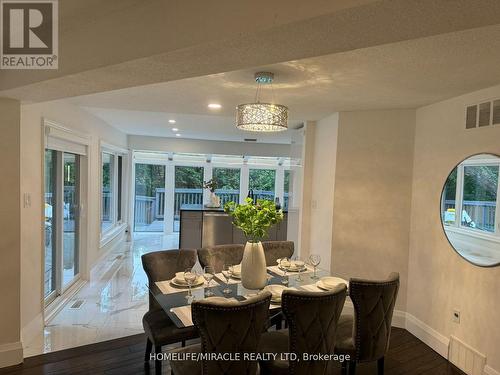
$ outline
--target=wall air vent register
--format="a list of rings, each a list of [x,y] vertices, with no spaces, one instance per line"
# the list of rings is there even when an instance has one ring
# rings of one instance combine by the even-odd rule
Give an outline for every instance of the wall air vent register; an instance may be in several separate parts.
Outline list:
[[[500,99],[496,99],[487,101],[472,105],[466,106],[465,125],[465,129],[471,129],[480,127],[484,127],[494,125],[500,125]]]

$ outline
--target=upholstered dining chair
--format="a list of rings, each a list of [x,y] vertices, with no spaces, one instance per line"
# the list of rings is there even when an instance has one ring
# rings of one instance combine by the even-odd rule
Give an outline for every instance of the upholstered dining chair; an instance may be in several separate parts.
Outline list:
[[[154,345],[155,353],[161,352],[162,346],[180,342],[185,346],[185,340],[191,339],[199,337],[197,330],[193,327],[187,328],[177,328],[155,299],[151,292],[159,292],[155,282],[172,279],[176,272],[180,272],[195,265],[196,261],[196,250],[182,250],[165,250],[153,252],[145,254],[141,257],[144,270],[148,278],[149,292],[149,310],[144,316],[142,322],[147,338],[145,358],[146,365],[149,365],[150,355]],[[155,364],[156,374],[160,374],[162,361],[156,359]]]
[[[213,297],[193,302],[191,306],[193,322],[199,331],[202,343],[174,350],[179,353],[214,353],[218,354],[229,353],[256,353],[260,343],[260,339],[268,317],[271,293],[266,291],[241,302],[220,297]],[[247,360],[241,357],[240,360],[204,360],[200,361],[188,360],[174,360],[170,362],[173,375],[231,375],[235,374],[252,375],[257,373],[257,361]]]
[[[230,244],[226,245],[220,245],[203,248],[198,250],[198,257],[201,267],[209,266],[213,267],[214,271],[218,273],[222,271],[224,265],[229,264],[233,265],[241,263],[243,256],[244,249],[244,245],[238,244]]]
[[[294,252],[294,241],[263,241],[262,243],[264,250],[266,261],[266,266],[274,266],[277,264],[277,260],[281,258],[291,258]]]
[[[335,352],[341,354],[348,354],[351,359],[349,363],[349,374],[356,374],[356,363],[377,361],[378,375],[384,374],[384,358],[389,346],[393,313],[399,287],[399,273],[391,273],[387,280],[379,281],[356,279],[351,279],[349,283],[349,294],[354,306],[354,316],[344,316],[340,317]],[[347,366],[343,366],[343,374],[347,373]]]
[[[295,374],[302,375],[329,374],[333,373],[333,361],[303,360],[303,353],[313,353],[333,355],[338,321],[346,299],[346,285],[342,284],[331,291],[325,292],[316,292],[285,290],[282,294],[282,309],[289,326],[288,331],[271,331],[263,334],[259,351],[263,353],[295,353],[301,361],[293,361],[283,360],[279,356],[274,360],[260,362],[261,375],[272,374]]]

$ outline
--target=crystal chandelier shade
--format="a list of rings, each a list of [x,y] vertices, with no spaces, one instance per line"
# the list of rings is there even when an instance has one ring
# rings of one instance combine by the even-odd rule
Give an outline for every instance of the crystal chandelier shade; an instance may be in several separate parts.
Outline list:
[[[242,104],[237,107],[237,127],[242,130],[258,132],[274,132],[286,130],[288,121],[288,108],[285,106],[277,104],[265,103],[250,103],[248,104]]]
[[[274,76],[272,73],[264,72],[260,72],[255,74],[255,79],[258,85],[255,101],[254,103],[241,104],[237,106],[236,125],[238,129],[255,132],[275,132],[287,130],[288,126],[288,108],[284,105],[269,103],[260,103],[259,98],[261,85],[266,84],[271,84]]]

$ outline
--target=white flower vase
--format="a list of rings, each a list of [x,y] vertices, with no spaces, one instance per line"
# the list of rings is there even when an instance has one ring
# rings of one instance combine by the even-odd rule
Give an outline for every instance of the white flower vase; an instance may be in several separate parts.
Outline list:
[[[243,258],[241,264],[241,277],[242,285],[247,289],[261,289],[265,287],[267,282],[267,277],[266,262],[262,243],[260,242],[247,242],[244,249]]]

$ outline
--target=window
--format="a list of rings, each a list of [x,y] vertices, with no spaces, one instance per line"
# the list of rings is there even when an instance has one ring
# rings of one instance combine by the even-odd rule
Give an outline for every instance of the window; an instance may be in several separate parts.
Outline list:
[[[289,202],[289,198],[290,178],[290,170],[285,170],[284,173],[284,197],[283,208],[284,210],[288,210]]]
[[[455,224],[456,199],[457,177],[457,168],[455,168],[450,174],[445,184],[443,192],[442,205],[442,217],[443,223],[448,225]]]
[[[461,225],[488,232],[495,232],[495,219],[497,199],[498,179],[498,175],[499,169],[498,165],[482,165],[478,166],[464,166],[463,192]]]
[[[103,151],[102,156],[102,201],[101,224],[101,229],[103,233],[113,225],[113,207],[114,193],[113,189],[114,171],[114,155]]]
[[[203,204],[203,182],[204,168],[202,167],[186,166],[175,166],[175,180],[174,203],[174,231],[179,231],[180,207],[187,205],[192,205],[201,207]]]
[[[118,163],[117,190],[117,194],[118,198],[117,203],[117,218],[118,222],[122,221],[122,188],[123,180],[122,182],[123,176],[122,177],[123,171],[123,156],[119,155],[118,158]]]
[[[166,168],[164,165],[148,164],[141,164],[137,163],[135,166],[135,199],[134,222],[134,230],[138,232],[164,232],[165,203],[165,180]]]
[[[255,199],[265,199],[274,201],[275,195],[275,188],[276,170],[272,169],[249,169],[249,189],[253,192]]]
[[[239,203],[240,191],[240,174],[241,170],[238,168],[225,168],[213,167],[213,178],[216,182],[218,187],[215,192],[215,193],[219,198],[220,196],[221,204],[223,207],[227,202],[232,201]]]
[[[456,226],[460,228],[468,228],[487,233],[496,233],[497,194],[498,190],[499,162],[494,160],[480,160],[470,159],[461,164],[450,173],[443,189],[442,206],[442,219],[444,224],[450,226]],[[459,215],[455,214],[460,211]]]
[[[57,256],[56,241],[56,219],[57,211],[56,207],[57,173],[57,151],[51,150],[45,150],[45,204],[44,209],[45,215],[45,263],[44,286],[44,296],[46,297],[56,290],[56,260]]]
[[[110,231],[123,222],[124,214],[124,178],[124,172],[123,168],[124,160],[124,153],[116,151],[111,148],[105,147],[101,153],[102,163],[101,180],[101,233],[103,234]]]

